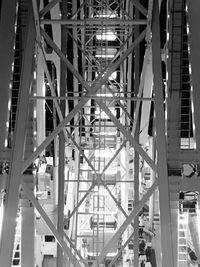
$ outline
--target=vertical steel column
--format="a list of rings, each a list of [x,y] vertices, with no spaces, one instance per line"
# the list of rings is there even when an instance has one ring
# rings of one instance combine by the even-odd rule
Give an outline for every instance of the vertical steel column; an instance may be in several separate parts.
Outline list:
[[[57,229],[61,236],[63,237],[64,232],[63,234],[64,208],[64,191],[65,169],[65,139],[64,134],[62,131],[59,135],[59,152],[58,173],[58,220]],[[60,71],[61,69],[60,78],[60,96],[65,96],[66,88],[67,84],[66,83],[66,79],[67,71],[66,66],[62,60],[61,59],[60,66]],[[66,27],[65,26],[61,26],[61,49],[64,55],[68,54],[67,53]],[[60,245],[58,243],[57,248],[57,267],[62,267],[63,265],[63,251]],[[61,11],[62,17],[63,19],[67,17],[67,5],[65,1],[62,1],[61,6]],[[64,118],[65,115],[65,101],[61,101],[60,105],[60,109]]]
[[[173,259],[172,236],[171,222],[170,211],[169,192],[168,179],[167,158],[165,130],[165,118],[164,114],[163,91],[162,75],[161,56],[160,37],[159,14],[159,9],[158,0],[155,0],[153,4],[152,30],[152,44],[153,64],[154,84],[155,102],[156,130],[157,152],[157,161],[158,179],[159,191],[160,211],[161,233],[162,257],[162,267],[174,266]]]
[[[59,135],[59,160],[58,179],[59,179],[58,184],[58,220],[57,229],[61,236],[63,237],[63,231],[64,211],[64,183],[65,159],[65,138],[63,133],[62,131]],[[63,265],[63,251],[59,244],[58,243],[57,250],[57,267],[62,267]]]
[[[139,154],[137,153],[135,153],[134,162],[134,207],[137,206],[137,205],[139,201]],[[134,221],[134,259],[134,266],[138,266],[139,262],[138,252],[139,244],[139,215],[137,214]],[[138,140],[139,135],[138,133],[139,127],[139,123],[137,127],[136,126],[135,136],[135,140]]]
[[[45,139],[45,100],[43,99],[38,99],[36,105],[36,113],[41,115],[37,117],[37,145],[40,145]],[[36,65],[37,63],[36,70],[36,75],[37,79],[36,80],[36,84],[37,96],[45,96],[44,77],[44,69],[42,65],[42,62],[39,51],[37,51],[37,57],[36,55],[37,60]],[[44,152],[43,153],[44,155]]]
[[[199,70],[200,54],[200,34],[198,30],[197,29],[197,25],[199,25],[200,19],[199,13],[200,3],[198,0],[193,0],[192,2],[187,0],[188,4],[188,9],[189,31],[189,42],[190,50],[191,70],[191,77],[192,86],[191,90],[192,96],[192,110],[193,122],[194,124],[193,129],[195,129],[195,134],[194,132],[198,152],[200,152],[200,116],[199,118],[200,111],[200,107],[199,103],[200,97],[200,92],[199,88],[200,80]]]
[[[21,217],[22,221],[21,230],[21,266],[24,267],[33,267],[35,266],[34,257],[34,239],[35,235],[34,226],[34,207],[21,207]]]
[[[138,95],[139,91],[140,79],[140,49],[139,44],[135,49],[134,70],[134,91],[135,95]],[[134,207],[138,205],[139,199],[139,155],[136,151],[135,153],[134,160]],[[134,221],[134,266],[138,266],[139,262],[138,247],[139,249],[139,215],[137,214]],[[139,143],[139,139],[140,121],[136,119],[136,124],[133,138]],[[139,35],[139,26],[136,26],[134,31],[135,35],[134,37],[137,38]],[[135,11],[135,18],[138,19],[139,17],[139,12],[136,8]],[[135,112],[136,105],[134,106],[134,110]]]
[[[75,201],[76,205],[79,203],[80,199],[79,200],[80,196],[79,190],[80,192],[80,186],[81,186],[79,181],[80,179],[80,156],[81,146],[80,148],[81,140],[81,135],[79,125],[79,113],[77,113],[74,117],[74,125],[76,126],[74,129],[74,133],[75,141],[78,145],[79,146],[75,148],[75,180],[77,180],[76,185]],[[73,39],[73,44],[72,42],[73,48],[73,66],[78,72],[78,52],[77,41],[78,43],[77,34],[77,29],[76,27],[72,29]],[[78,249],[79,239],[77,237],[79,233],[79,227],[80,221],[79,214],[79,210],[78,208],[75,214],[75,222],[74,233],[75,245]],[[79,95],[78,92],[79,91],[77,78],[73,75],[73,89],[74,91],[73,96],[75,97]],[[77,20],[77,14],[76,15],[77,8],[77,1],[73,1],[72,4],[72,14],[76,14],[72,17]],[[78,103],[78,100],[74,98],[73,102],[75,107]]]
[[[11,79],[12,69],[12,64],[14,52],[13,45],[14,47],[15,31],[16,5],[16,0],[11,1],[3,0],[1,2],[0,26],[0,56],[1,60],[0,61],[0,79],[1,83],[0,94],[1,103],[0,108],[0,150],[2,150],[5,146],[6,132],[8,128],[6,124],[8,119],[8,107],[10,90],[9,85]]]
[[[33,15],[31,7],[29,10],[29,20],[27,28],[26,36],[26,40],[23,60],[20,87],[19,105],[18,107],[16,123],[16,128],[14,136],[14,142],[11,160],[11,166],[9,172],[9,177],[7,195],[5,203],[5,211],[2,230],[1,246],[0,251],[0,261],[2,266],[11,266],[13,247],[17,213],[18,207],[18,195],[19,187],[22,173],[22,163],[24,155],[24,151],[26,135],[26,122],[28,113],[29,101],[29,95],[31,83],[32,75],[32,67],[34,51],[35,39],[35,33]]]
[[[174,255],[173,257],[174,265],[175,267],[177,266],[178,250],[178,221],[179,211],[177,205],[175,205],[172,201],[171,204],[171,217],[172,233],[173,250]],[[174,206],[176,207],[173,207]]]
[[[154,229],[153,231],[154,226],[154,217],[155,201],[155,191],[150,198],[149,203],[149,216],[150,228],[153,233]],[[150,151],[153,160],[154,158],[155,160],[155,156],[156,152],[155,154],[156,148],[155,144],[155,140],[154,125],[153,127],[153,139],[152,137],[150,141],[151,153]],[[155,171],[151,170],[150,177],[151,186],[155,181],[155,175],[156,177]]]

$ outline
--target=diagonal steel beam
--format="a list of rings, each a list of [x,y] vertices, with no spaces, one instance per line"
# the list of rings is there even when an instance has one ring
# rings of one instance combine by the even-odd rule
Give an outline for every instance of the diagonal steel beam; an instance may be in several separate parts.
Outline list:
[[[121,57],[108,68],[106,69],[104,73],[101,73],[93,83],[91,88],[88,84],[79,73],[65,56],[59,48],[48,35],[42,28],[41,31],[42,35],[47,42],[54,50],[59,57],[64,61],[68,68],[72,73],[79,81],[86,90],[88,91],[86,95],[89,96],[93,93],[93,94],[106,82],[109,77],[129,55],[139,43],[143,40],[145,36],[146,30],[144,30],[132,44],[121,56]]]
[[[147,11],[144,7],[143,4],[142,6],[138,0],[129,0],[146,18],[148,12]]]
[[[40,214],[43,219],[46,223],[49,228],[54,235],[58,242],[62,248],[64,253],[67,258],[69,257],[69,258],[74,265],[74,266],[78,266],[81,267],[80,263],[76,259],[71,251],[71,249],[67,246],[62,237],[58,232],[57,230],[41,206],[38,202],[33,193],[22,179],[21,184],[26,194],[28,199],[32,202],[37,210]]]
[[[104,169],[104,171],[99,175],[97,176],[96,174],[96,178],[95,182],[101,183],[106,189],[110,195],[111,197],[117,205],[126,218],[128,218],[128,216],[120,204],[113,195],[112,193],[105,182],[102,178],[103,172],[107,169],[107,165]],[[94,183],[88,190],[88,191],[84,196],[79,202],[72,212],[68,218],[69,219],[71,218],[78,209],[88,195],[94,187],[96,183]],[[112,158],[111,160],[113,161],[116,156],[120,151],[123,147],[125,142],[126,142],[125,140]],[[95,170],[93,166],[92,166],[90,162],[89,161],[89,165],[94,172]],[[109,162],[109,166],[111,164],[110,160]],[[134,225],[132,224],[131,224],[132,226]]]
[[[86,260],[82,257],[80,253],[76,248],[71,240],[67,235],[65,231],[63,233],[64,237],[67,241],[68,243],[69,241],[70,246],[75,252],[79,258],[81,262],[82,261],[86,267],[89,266],[87,264],[87,260]]]
[[[138,95],[136,96],[141,97],[142,95],[143,89],[144,87],[145,77],[147,66],[149,60],[150,50],[151,50],[150,47],[147,47],[145,54],[144,59],[142,70],[141,76],[140,83],[138,91]],[[136,104],[135,113],[135,120],[133,124],[132,131],[132,135],[135,136],[135,132],[138,119],[139,115],[140,106],[141,102],[141,100],[138,100]]]
[[[108,266],[108,267],[112,267],[113,265],[118,259],[120,255],[124,249],[128,244],[134,236],[134,232],[133,232],[126,241],[121,247],[118,251],[117,255],[114,257]]]
[[[140,35],[133,43],[118,60],[114,63],[112,67],[104,73],[103,77],[99,77],[99,79],[95,79],[92,89],[89,86],[83,79],[81,75],[75,70],[74,69],[72,65],[62,53],[60,50],[48,36],[42,29],[42,33],[44,37],[55,51],[64,61],[66,63],[68,68],[73,70],[73,73],[78,79],[82,84],[83,86],[89,90],[89,92],[85,94],[83,99],[81,99],[77,105],[74,108],[66,117],[54,130],[40,145],[32,154],[23,164],[23,172],[50,143],[56,136],[65,126],[78,112],[87,102],[91,97],[89,96],[95,93],[99,88],[102,85],[106,82],[108,78],[112,73],[123,61],[134,49],[143,39],[145,36],[145,31],[143,31]],[[94,83],[98,81],[97,85]]]
[[[130,214],[128,217],[117,231],[112,238],[111,238],[93,264],[92,267],[97,267],[104,259],[109,251],[114,245],[118,240],[125,230],[132,222],[138,214],[142,208],[148,200],[155,190],[157,186],[157,179],[139,202],[138,204]]]
[[[39,13],[39,17],[41,18],[42,17],[53,8],[56,4],[60,2],[62,0],[52,0],[49,4],[44,7]]]
[[[128,216],[124,209],[123,208],[120,203],[115,197],[112,193],[109,188],[105,182],[105,181],[100,178],[99,179],[99,180],[104,187],[105,187],[109,194],[116,204],[121,212],[122,212],[126,219],[127,217],[128,219]],[[131,221],[131,225],[134,227],[133,223]]]
[[[112,94],[114,98],[112,102],[117,102],[117,103],[121,108],[125,114],[126,116],[127,114],[127,116],[132,123],[134,123],[134,120],[131,116],[127,110],[125,106],[124,107],[120,100],[118,96],[117,98],[115,95],[115,91],[114,93],[113,91],[108,85],[107,88]],[[125,100],[129,100],[128,96],[126,99],[125,97]]]
[[[56,96],[52,82],[51,78],[46,61],[45,54],[43,48],[39,42],[38,47],[39,53],[44,69],[48,81],[50,88],[51,94],[53,97],[57,97]],[[42,40],[41,39],[41,34],[39,24],[39,20],[37,2],[34,0],[32,1],[33,7],[34,15],[36,23],[36,29],[38,41]],[[68,141],[68,137],[69,136],[73,142],[74,144],[79,150],[81,154],[86,160],[86,161],[90,163],[87,158],[78,145],[69,133],[67,129],[63,128],[63,133],[66,141]],[[60,106],[56,98],[53,98],[53,102],[56,108],[57,113],[60,121],[64,120],[63,119],[63,114],[62,114]],[[66,135],[68,134],[68,136]]]
[[[102,177],[103,173],[105,173],[105,172],[109,167],[113,161],[117,156],[122,149],[126,143],[126,141],[125,139],[113,156],[106,165],[103,170],[101,174]]]
[[[91,192],[95,185],[95,183],[92,185],[91,185],[87,192],[86,194],[85,192],[85,194],[82,199],[81,199],[73,210],[70,214],[68,218],[66,219],[69,219],[74,215],[77,210],[78,212],[78,209],[89,194]]]
[[[50,89],[52,96],[56,96],[54,91],[52,82],[50,74],[48,68],[45,58],[44,52],[40,46],[39,44],[39,50],[41,54],[41,58],[45,73],[46,74]],[[80,147],[75,140],[71,135],[67,129],[65,128],[63,128],[63,132],[65,137],[65,139],[67,142],[69,137],[70,138],[75,146],[76,146],[82,156],[83,156],[90,166],[91,168],[91,164],[90,162],[84,153],[80,148]],[[63,116],[59,105],[57,100],[55,99],[53,99],[54,104],[56,108],[57,113],[60,121],[64,120],[63,119]]]
[[[122,163],[118,157],[116,157],[116,160],[123,169],[125,172],[126,169],[124,165]],[[107,146],[106,144],[106,148],[111,149]]]
[[[71,19],[74,19],[84,6],[85,5],[88,3],[85,1],[82,2],[84,3],[81,3],[79,7],[72,15]]]
[[[82,84],[86,89],[88,91],[86,95],[88,94],[95,93],[98,89],[107,79],[112,73],[123,61],[132,51],[135,46],[135,43],[138,38],[143,39],[142,34],[146,34],[144,30],[140,35],[127,50],[119,59],[119,60],[114,63],[113,64],[102,76],[100,74],[96,80],[100,79],[100,84],[96,84],[93,88],[90,88],[87,83],[73,66],[69,61],[63,54],[62,52],[57,46],[49,37],[45,32],[44,30],[41,30],[44,38],[60,57],[63,59],[67,66],[70,70]],[[118,128],[130,142],[131,144],[135,149],[144,159],[155,172],[156,170],[156,165],[148,155],[140,146],[134,139],[132,135],[128,132],[127,132],[125,128],[116,118],[110,111],[108,107],[100,100],[96,100],[96,101]]]
[[[157,168],[154,162],[141,147],[135,140],[131,134],[131,133],[126,130],[125,128],[119,121],[112,113],[109,109],[103,102],[102,100],[96,100],[96,101],[99,105],[109,117],[114,123],[117,127],[124,135],[126,138],[135,149],[139,155],[143,156],[142,157],[154,171],[157,171]]]

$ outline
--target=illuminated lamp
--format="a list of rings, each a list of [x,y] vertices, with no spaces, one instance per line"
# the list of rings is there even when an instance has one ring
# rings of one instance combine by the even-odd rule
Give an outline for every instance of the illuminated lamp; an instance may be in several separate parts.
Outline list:
[[[98,48],[95,55],[96,58],[113,58],[117,52],[117,50],[113,48]]]
[[[98,40],[112,41],[116,40],[117,37],[115,32],[111,30],[103,28],[103,29],[97,31],[96,38]]]

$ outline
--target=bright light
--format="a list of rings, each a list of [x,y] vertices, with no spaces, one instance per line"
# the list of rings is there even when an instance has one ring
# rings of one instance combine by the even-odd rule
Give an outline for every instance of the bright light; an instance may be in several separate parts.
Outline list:
[[[190,76],[192,72],[191,65],[192,64],[189,64],[189,72]]]
[[[100,58],[113,58],[115,55],[117,51],[116,49],[110,48],[100,48],[102,49],[97,49],[95,57]]]
[[[8,109],[10,112],[11,106],[11,99],[9,99],[8,104]]]
[[[7,147],[8,145],[8,139],[5,139],[5,141],[4,146]]]
[[[103,29],[102,30],[98,30],[97,33],[96,37],[98,41],[99,40],[103,40],[112,41],[116,40],[117,37],[115,33],[113,32],[115,31]]]
[[[166,72],[166,81],[168,81],[168,72]]]
[[[167,32],[167,41],[169,41],[169,32]]]
[[[114,96],[110,93],[97,93],[96,95],[100,97],[111,97]]]
[[[117,77],[117,72],[116,71],[112,73],[111,76],[110,75],[108,79],[111,80],[115,80]]]
[[[186,28],[188,36],[189,34],[189,24],[187,22]]]
[[[103,132],[94,132],[95,135],[108,136],[116,136],[117,134],[117,132],[114,128],[113,132],[110,128],[109,131],[105,132],[101,131]]]
[[[36,109],[34,109],[34,118],[35,120],[37,116],[36,112]]]
[[[96,17],[103,18],[116,18],[117,17],[117,13],[112,11],[112,12],[109,10],[100,10],[102,11],[97,11]]]

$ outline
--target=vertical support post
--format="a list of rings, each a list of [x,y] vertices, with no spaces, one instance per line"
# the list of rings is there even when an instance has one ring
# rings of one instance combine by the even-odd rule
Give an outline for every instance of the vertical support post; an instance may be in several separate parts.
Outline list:
[[[162,75],[161,56],[160,37],[159,14],[159,5],[158,0],[155,0],[153,4],[152,30],[152,43],[153,65],[154,83],[155,103],[156,129],[157,151],[157,160],[158,179],[159,191],[160,211],[161,233],[162,259],[162,267],[174,266],[173,258],[172,235],[171,223],[170,208],[169,189],[168,180],[167,157],[166,145],[165,130],[165,118],[164,114],[163,91]]]
[[[194,127],[193,125],[193,130],[195,129],[194,135],[198,152],[200,152],[200,120],[199,115],[200,111],[200,107],[199,103],[200,95],[199,85],[200,81],[199,69],[200,55],[199,44],[200,46],[200,34],[196,27],[199,25],[200,19],[199,14],[200,2],[197,0],[193,0],[195,1],[187,1],[188,6],[188,10],[189,32],[190,55],[189,55],[191,62],[191,76],[192,85],[191,89],[192,95],[192,111],[193,121]]]
[[[130,163],[129,165],[130,159],[130,154],[129,156],[130,150],[130,142],[126,142],[125,153],[125,159],[126,172],[125,174],[126,180],[127,182],[130,178],[129,177],[129,173]],[[124,186],[125,191],[125,195],[127,196],[124,201],[124,207],[123,207],[127,215],[128,213],[128,202],[129,190],[128,192],[129,188],[129,183],[123,183],[125,184],[121,186]],[[125,242],[128,239],[129,235],[128,226],[127,228],[124,232],[123,237]],[[126,253],[128,253],[128,245],[126,249],[125,247]],[[128,255],[127,255],[128,257],[130,256]],[[124,263],[125,265],[125,262]]]
[[[58,231],[63,238],[63,231],[64,224],[63,226],[64,216],[64,191],[65,169],[65,139],[64,134],[62,131],[59,135],[59,155],[58,182]],[[60,71],[61,69],[60,78],[60,94],[61,96],[65,96],[66,88],[67,84],[66,83],[66,77],[67,71],[66,66],[62,60],[61,59],[60,66]],[[67,42],[66,37],[65,26],[61,26],[61,49],[64,55],[68,54],[67,53]],[[62,267],[63,265],[63,251],[60,245],[58,243],[57,250],[57,267]],[[65,1],[64,0],[61,4],[61,9],[62,17],[63,19],[67,17],[67,5]],[[61,100],[60,107],[63,117],[65,116],[65,102]]]
[[[154,218],[155,202],[155,191],[150,198],[149,201],[149,215],[150,229],[153,233],[154,230]],[[150,143],[151,151],[151,152],[152,159],[155,159],[155,153],[154,153],[156,149],[155,142],[155,133],[152,139],[151,137]],[[155,181],[155,171],[151,169],[151,174],[150,178],[151,186]],[[153,133],[154,131],[154,125],[153,127]]]
[[[19,104],[17,113],[16,126],[13,149],[11,159],[11,166],[9,172],[9,178],[7,190],[7,194],[5,204],[5,210],[3,222],[1,243],[0,252],[0,261],[2,266],[11,266],[14,239],[16,223],[16,219],[18,207],[18,194],[19,188],[22,172],[22,160],[23,162],[26,134],[26,124],[28,112],[29,104],[29,95],[32,76],[32,64],[34,57],[35,33],[33,15],[31,8],[29,10],[29,20],[27,28],[26,36],[26,40],[21,74],[20,89]]]
[[[139,201],[139,155],[135,150],[134,165],[134,208],[138,205]],[[136,96],[139,92],[140,78],[140,49],[139,44],[135,49],[134,71],[135,73],[134,86],[134,90]],[[139,264],[139,257],[138,253],[139,243],[139,215],[137,214],[134,221],[134,266],[138,266]],[[134,134],[134,138],[139,144],[139,136],[140,124],[139,119],[138,121],[136,117],[136,122]],[[139,35],[139,26],[135,26],[135,37],[136,39]],[[138,19],[140,15],[138,10],[135,7],[135,18]],[[136,104],[134,107],[134,112],[136,109]]]
[[[26,266],[33,267],[35,266],[34,252],[34,234],[35,236],[34,227],[34,207],[22,207],[21,210],[22,225],[21,226],[21,266],[24,267],[28,267]]]
[[[33,19],[32,12],[30,12],[29,20],[29,24],[27,28],[27,39],[25,47],[24,55],[20,88],[20,92],[19,105],[17,116],[15,137],[14,138],[14,142],[13,151],[11,159],[11,166],[9,174],[9,181],[6,200],[5,203],[5,211],[2,230],[1,246],[0,251],[0,261],[2,266],[11,266],[14,238],[15,232],[16,220],[18,205],[18,194],[21,177],[22,166],[22,162],[24,154],[25,139],[26,133],[26,122],[28,111],[29,102],[28,100],[31,82],[32,74],[32,66],[34,50],[35,38],[34,22]]]
[[[179,211],[177,205],[178,207],[178,203],[176,202],[171,205],[172,206],[173,204],[173,207],[171,207],[171,216],[172,230],[172,234],[173,248],[174,258],[173,256],[174,266],[177,266],[177,261],[178,257],[177,253],[178,247],[178,215]]]
[[[139,154],[137,153],[135,153],[134,162],[134,207],[138,205],[139,201]],[[134,266],[138,266],[139,262],[138,250],[139,246],[139,215],[137,214],[134,221]],[[139,127],[137,125],[135,135],[136,140],[140,139],[139,138],[138,131]]]
[[[7,128],[6,123],[8,119],[8,108],[9,96],[10,92],[9,85],[11,79],[12,71],[13,51],[15,31],[16,6],[16,0],[11,1],[3,0],[1,3],[0,26],[0,59],[1,57],[0,64],[0,78],[1,84],[0,97],[1,101],[0,110],[0,150],[4,149],[5,145],[6,133]]]
[[[76,188],[76,206],[79,202],[80,195],[79,191],[81,190],[81,185],[79,181],[80,177],[80,153],[81,147],[77,148],[76,146],[75,151],[75,179],[77,179]],[[78,48],[76,44],[77,41],[78,43],[77,33],[77,29],[78,28],[74,27],[72,33],[73,31],[73,65],[77,71],[78,69]],[[80,229],[80,218],[77,210],[75,217],[75,232],[74,230],[75,237],[75,246],[78,248],[80,245],[80,239],[76,237],[79,233]],[[74,130],[75,142],[79,145],[81,145],[81,137],[79,137],[79,127],[77,127],[76,126]],[[79,91],[78,86],[78,81],[76,77],[74,75],[73,80],[73,88],[74,92],[78,92]],[[75,13],[77,9],[77,1],[73,1],[72,8],[72,12]],[[77,124],[77,126],[78,126],[79,114],[79,113],[74,116],[74,124],[78,123]],[[74,106],[78,105],[78,100],[74,98]],[[78,96],[78,93],[75,93],[74,96]],[[76,15],[74,19],[77,19]]]
[[[43,99],[38,99],[36,104],[37,114],[40,114],[40,116],[37,116],[37,145],[40,145],[45,139],[45,100]],[[37,60],[36,65],[37,63],[36,71],[36,75],[37,79],[36,80],[37,86],[36,88],[37,92],[37,96],[45,96],[44,77],[44,69],[42,65],[42,61],[38,50],[37,52]],[[43,154],[45,154],[44,151]]]
[[[63,133],[62,131],[59,135],[59,171],[58,180],[59,178],[58,187],[58,223],[57,227],[58,231],[63,238],[63,233],[64,209],[64,181],[65,161],[65,138]],[[63,251],[59,244],[58,243],[57,250],[57,267],[62,267],[63,265]]]

